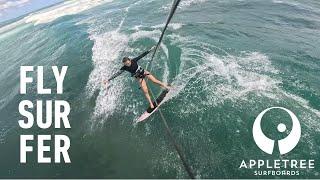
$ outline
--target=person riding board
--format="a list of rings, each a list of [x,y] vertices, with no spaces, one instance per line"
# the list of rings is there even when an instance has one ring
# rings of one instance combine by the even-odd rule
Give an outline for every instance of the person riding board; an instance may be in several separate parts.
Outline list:
[[[150,105],[149,109],[148,107],[148,112],[152,112],[156,107],[156,103],[154,105],[149,94],[149,91],[146,82],[145,77],[146,77],[154,83],[167,90],[167,92],[170,88],[168,85],[160,81],[153,75],[148,71],[143,69],[139,64],[138,66],[138,61],[155,49],[154,45],[151,49],[134,58],[131,59],[125,56],[122,60],[123,65],[118,72],[117,72],[111,76],[108,80],[103,83],[107,84],[110,81],[122,74],[125,71],[130,72],[132,77],[135,77],[139,83],[141,88],[144,93],[144,94]]]

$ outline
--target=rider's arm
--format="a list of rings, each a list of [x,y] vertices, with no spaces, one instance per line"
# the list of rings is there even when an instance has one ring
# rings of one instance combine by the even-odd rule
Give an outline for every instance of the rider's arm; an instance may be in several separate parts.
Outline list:
[[[108,80],[108,81],[112,80],[120,75],[125,71],[121,69],[120,70],[111,76]]]
[[[153,50],[154,50],[155,47],[152,47],[151,49],[143,53],[137,57],[133,58],[132,60],[137,62],[139,60],[148,54]]]

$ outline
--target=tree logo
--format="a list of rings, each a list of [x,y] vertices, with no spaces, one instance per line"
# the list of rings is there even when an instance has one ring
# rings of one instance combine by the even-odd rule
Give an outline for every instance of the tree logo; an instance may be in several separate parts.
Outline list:
[[[291,151],[298,143],[301,136],[301,127],[298,119],[294,113],[287,109],[282,107],[273,107],[266,109],[259,114],[255,120],[252,131],[254,140],[258,147],[263,151],[269,154],[272,154],[274,149],[275,141],[275,140],[268,138],[263,132],[261,128],[261,121],[264,114],[270,110],[275,109],[280,109],[285,111],[290,115],[292,122],[292,129],[289,135],[283,139],[279,140],[278,141],[278,145],[280,154],[285,154]],[[286,128],[285,124],[282,123],[278,124],[277,128],[279,132],[283,132],[287,129]]]

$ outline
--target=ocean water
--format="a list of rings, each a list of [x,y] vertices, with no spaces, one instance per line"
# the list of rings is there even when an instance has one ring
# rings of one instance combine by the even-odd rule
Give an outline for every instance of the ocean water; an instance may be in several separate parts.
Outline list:
[[[147,122],[134,125],[133,121],[146,109],[147,103],[136,81],[125,74],[112,81],[108,90],[100,83],[121,67],[121,57],[126,56],[133,57],[146,50],[157,42],[171,6],[171,1],[139,0],[132,1],[118,0],[69,1],[38,11],[2,25],[0,32],[0,178],[188,178],[180,160],[167,135],[159,114],[155,113]],[[316,165],[314,169],[302,170],[300,176],[294,178],[320,178],[320,37],[320,3],[316,0],[297,1],[293,0],[182,0],[152,64],[152,72],[160,79],[173,85],[174,89],[161,108],[177,141],[181,146],[188,162],[197,178],[287,178],[283,176],[254,176],[251,170],[238,169],[242,160],[257,159],[315,159]],[[253,141],[252,126],[257,115],[265,109],[274,106],[280,106],[288,108],[296,114],[300,121],[302,132],[300,141],[296,148],[288,154],[281,156],[277,153],[269,155],[260,150]],[[71,129],[54,129],[42,130],[37,127],[23,131],[18,125],[18,120],[22,118],[18,111],[19,101],[28,99],[34,102],[38,99],[60,99],[67,100],[72,108],[70,116]],[[70,156],[72,164],[37,164],[36,153],[31,153],[26,164],[19,164],[19,134],[67,134],[71,140]],[[19,95],[19,70],[21,65],[45,66],[45,86],[55,88],[55,80],[50,70],[51,66],[69,66],[64,85],[64,93],[60,95],[36,95],[36,84],[29,86],[27,95]],[[291,124],[287,114],[281,111],[272,111],[263,122],[264,131],[271,137],[277,139],[289,133]],[[289,129],[280,135],[276,130],[278,122],[285,122]],[[159,93],[161,89],[149,83],[152,92]],[[150,55],[139,62],[144,67],[150,59]]]

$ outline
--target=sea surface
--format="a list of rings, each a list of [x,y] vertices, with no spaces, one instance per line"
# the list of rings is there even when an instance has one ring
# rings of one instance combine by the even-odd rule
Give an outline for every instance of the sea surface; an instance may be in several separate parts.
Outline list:
[[[126,73],[110,82],[108,89],[101,83],[121,67],[121,59],[125,56],[134,57],[147,50],[157,42],[171,7],[171,0],[136,0],[132,1],[120,0],[81,0],[77,1],[67,1],[4,23],[0,27],[0,178],[189,178],[167,134],[160,116],[157,112],[144,123],[133,124],[134,120],[141,115],[148,105],[135,79]],[[315,159],[315,169],[302,169],[300,175],[292,178],[320,178],[320,4],[318,0],[181,0],[180,4],[149,70],[159,79],[170,84],[174,87],[161,109],[177,142],[181,147],[187,161],[197,178],[288,178],[280,175],[255,176],[252,169],[238,169],[242,160],[257,159]],[[252,125],[258,114],[265,109],[274,106],[280,106],[291,110],[299,119],[302,132],[300,142],[290,153],[281,156],[276,149],[273,155],[266,154],[257,147],[252,136]],[[34,102],[38,100],[65,100],[70,103],[71,111],[69,118],[72,129],[41,129],[36,126],[25,130],[19,127],[18,120],[23,118],[18,111],[19,102],[26,99]],[[19,164],[20,143],[19,139],[21,134],[67,134],[71,141],[70,156],[72,164],[38,164],[36,152],[28,154],[27,164]],[[44,66],[45,87],[52,88],[55,92],[56,85],[51,66],[69,66],[64,83],[64,94],[38,95],[36,83],[28,85],[27,95],[19,95],[19,72],[22,65],[37,66]],[[284,111],[275,110],[267,113],[262,124],[264,132],[272,139],[281,139],[291,132],[291,118]],[[283,133],[277,132],[277,125],[281,122],[285,123],[288,129]],[[160,88],[148,82],[149,86],[155,95],[161,92]],[[150,60],[151,54],[138,62],[145,67]],[[44,153],[52,158],[54,152]],[[38,77],[35,71],[29,76]],[[32,142],[35,152],[37,142]]]

